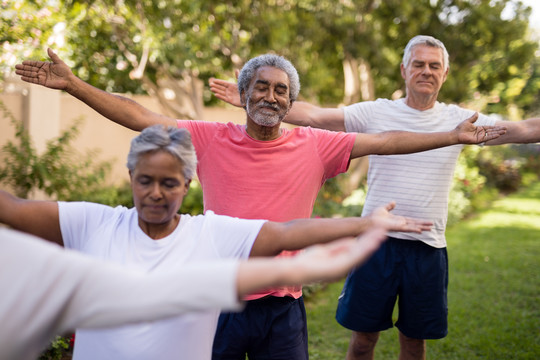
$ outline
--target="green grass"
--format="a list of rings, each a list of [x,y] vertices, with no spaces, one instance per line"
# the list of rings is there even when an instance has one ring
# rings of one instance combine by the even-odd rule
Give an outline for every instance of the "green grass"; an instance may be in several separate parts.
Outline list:
[[[540,182],[525,190],[494,202],[491,207],[472,218],[461,222],[448,229],[447,234],[450,274],[449,297],[449,335],[444,339],[427,341],[427,358],[440,360],[511,359],[540,359]],[[307,300],[310,355],[311,360],[344,359],[351,331],[341,327],[334,319],[337,302],[343,281],[330,285]],[[399,349],[397,329],[382,332],[376,351],[376,360],[397,359]]]

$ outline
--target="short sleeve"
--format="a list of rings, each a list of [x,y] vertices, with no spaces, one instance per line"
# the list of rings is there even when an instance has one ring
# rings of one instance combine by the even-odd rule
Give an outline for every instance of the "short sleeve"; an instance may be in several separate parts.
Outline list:
[[[368,121],[372,115],[372,108],[371,104],[374,102],[365,102],[357,103],[347,106],[343,108],[344,114],[344,120],[345,128],[347,132],[354,132],[361,133],[366,132],[367,124]]]
[[[339,174],[347,171],[350,160],[351,151],[352,151],[356,137],[356,134],[315,129],[312,130],[317,139],[317,148],[319,157],[323,165],[325,179],[331,178]]]
[[[266,220],[253,220],[243,219],[215,214],[211,211],[206,211],[205,216],[208,222],[205,226],[210,226],[215,232],[215,247],[217,248],[221,258],[240,258],[244,259],[248,258],[254,243],[260,231]]]
[[[116,210],[108,206],[94,203],[82,202],[62,202],[58,202],[59,212],[60,226],[65,248],[80,250],[84,248],[86,240],[90,237],[91,233],[94,231],[104,222],[111,219]]]

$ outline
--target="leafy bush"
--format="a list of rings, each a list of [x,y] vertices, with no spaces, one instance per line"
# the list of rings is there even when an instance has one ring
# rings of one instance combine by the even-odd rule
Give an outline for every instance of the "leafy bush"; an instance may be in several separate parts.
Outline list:
[[[331,217],[341,217],[360,216],[363,208],[363,201],[365,197],[365,190],[366,186],[365,181],[351,195],[347,196],[342,189],[342,185],[349,175],[345,173],[337,176],[326,181],[318,194],[316,201],[314,205],[313,216],[326,218]]]
[[[482,174],[486,177],[488,186],[493,187],[505,193],[515,192],[521,184],[522,178],[520,170],[521,166],[523,165],[524,159],[516,156],[516,152],[509,146],[499,146],[497,147],[491,147],[480,153],[478,157],[478,165]]]
[[[72,337],[70,336],[65,337],[57,336],[51,343],[49,347],[44,351],[40,355],[38,360],[67,360],[72,358],[73,345],[71,342]]]
[[[111,168],[110,162],[95,162],[96,152],[82,155],[74,150],[71,144],[78,134],[78,130],[81,120],[76,120],[73,125],[58,137],[49,141],[43,154],[39,155],[21,121],[17,121],[0,100],[0,108],[15,128],[15,139],[9,141],[2,146],[3,161],[0,165],[0,182],[9,186],[18,197],[27,198],[31,195],[33,191],[40,190],[56,200],[63,200],[84,199],[94,196],[111,197],[112,190],[102,185]]]
[[[484,208],[502,193],[508,193],[516,191],[520,187],[540,179],[540,145],[534,144],[521,144],[519,145],[493,146],[481,148],[476,146],[466,146],[458,159],[449,198],[448,217],[448,225],[453,224],[476,210]],[[365,198],[366,184],[364,183],[349,196],[345,197],[340,185],[349,174],[343,174],[327,181],[319,193],[314,209],[314,216],[326,217],[345,216],[360,216]]]
[[[453,224],[461,219],[477,207],[475,204],[475,199],[481,192],[486,182],[486,178],[481,174],[476,161],[480,148],[478,147],[466,146],[462,152],[457,161],[452,185],[449,196],[448,211],[448,225]]]
[[[180,209],[180,213],[195,215],[202,214],[203,212],[203,195],[202,188],[199,182],[195,179],[191,181],[190,188],[187,194],[184,198]]]

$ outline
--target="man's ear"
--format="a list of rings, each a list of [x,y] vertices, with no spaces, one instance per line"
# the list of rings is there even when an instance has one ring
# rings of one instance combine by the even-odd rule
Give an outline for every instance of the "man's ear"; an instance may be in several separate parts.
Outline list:
[[[240,98],[241,104],[244,109],[246,108],[246,97],[245,92],[243,89],[240,94]]]
[[[191,179],[190,179],[186,181],[184,191],[184,196],[187,195],[188,192],[190,187]]]
[[[449,68],[447,68],[444,74],[442,82],[443,84],[446,80],[449,72]]]

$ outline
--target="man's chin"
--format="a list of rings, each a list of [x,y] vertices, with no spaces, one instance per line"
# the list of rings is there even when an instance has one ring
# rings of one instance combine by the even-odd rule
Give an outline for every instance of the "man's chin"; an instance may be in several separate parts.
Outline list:
[[[264,127],[272,128],[273,127],[280,124],[280,120],[279,119],[275,120],[274,119],[270,120],[262,120],[264,121],[254,119],[253,121],[258,125]]]

